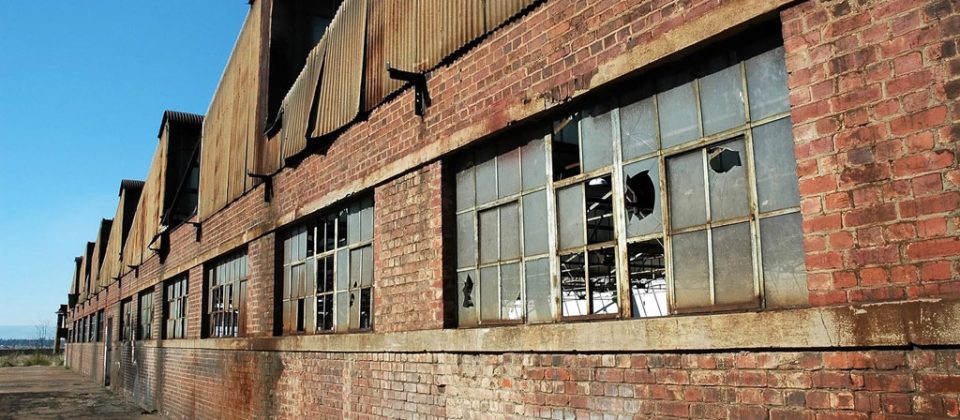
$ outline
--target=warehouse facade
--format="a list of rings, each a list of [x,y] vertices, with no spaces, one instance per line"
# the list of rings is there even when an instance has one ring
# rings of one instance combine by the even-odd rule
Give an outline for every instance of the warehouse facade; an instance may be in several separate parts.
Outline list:
[[[162,117],[156,154],[146,180],[121,182],[116,216],[102,221],[96,237],[76,260],[66,317],[68,366],[154,410],[176,417],[470,418],[497,417],[803,418],[948,417],[960,415],[960,236],[960,178],[955,151],[960,132],[959,6],[945,1],[688,1],[478,0],[332,1],[254,0],[206,116],[167,111]]]

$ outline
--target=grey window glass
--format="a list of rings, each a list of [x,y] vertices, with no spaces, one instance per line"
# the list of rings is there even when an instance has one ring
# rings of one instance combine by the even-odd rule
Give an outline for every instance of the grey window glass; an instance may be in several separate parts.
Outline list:
[[[751,242],[750,227],[748,223],[740,223],[716,228],[712,231],[713,243],[715,292],[717,305],[735,305],[756,303],[756,291],[754,285],[752,249]]]
[[[527,144],[521,148],[522,176],[522,188],[526,190],[542,186],[546,184],[546,166],[544,141],[541,136],[532,140]]]
[[[519,205],[514,203],[504,205],[499,208],[500,216],[500,259],[503,260],[515,259],[520,257],[520,234],[519,211]]]
[[[584,231],[583,211],[584,207],[583,194],[583,184],[577,184],[557,191],[557,216],[559,243],[560,248],[563,249],[584,245]]]
[[[502,198],[519,193],[521,187],[520,168],[520,150],[514,147],[513,149],[502,153],[497,157],[497,165],[498,173],[497,178],[499,197]]]
[[[499,299],[499,279],[497,266],[480,268],[480,319],[483,321],[490,321],[499,320],[500,316]]]
[[[750,210],[746,170],[745,142],[743,138],[713,146],[707,148],[707,166],[710,194],[711,219],[715,221],[748,215]]]
[[[477,278],[476,271],[472,270],[458,273],[457,287],[458,295],[458,323],[462,326],[477,325],[477,293],[479,289],[477,282]]]
[[[476,262],[476,241],[474,229],[474,212],[470,212],[457,215],[457,262],[457,268],[463,268],[473,266]]]
[[[520,267],[519,263],[513,263],[500,266],[501,284],[500,303],[501,318],[507,320],[518,320],[522,318],[523,312],[522,287],[520,275]]]
[[[701,308],[705,308],[711,305],[711,296],[709,280],[708,251],[707,246],[706,231],[697,231],[688,233],[675,235],[672,239],[673,267],[673,289],[675,297],[675,308],[679,310]]]
[[[764,294],[767,307],[783,307],[804,306],[808,304],[808,292],[804,259],[804,249],[800,213],[793,213],[760,220],[760,229],[764,284]]]
[[[589,112],[584,112],[581,120],[581,124],[583,156],[583,172],[590,172],[612,164],[613,153],[612,124],[612,120],[610,112],[604,109],[597,108]]]
[[[359,303],[359,291],[355,290],[352,290],[348,293],[349,297],[349,327],[351,330],[355,330],[359,328],[359,311],[360,307]]]
[[[706,223],[706,215],[703,178],[703,168],[701,151],[690,152],[668,159],[666,163],[668,174],[668,195],[671,212],[670,216],[671,226],[676,229]]]
[[[524,256],[536,255],[546,253],[548,249],[548,221],[546,204],[546,191],[543,190],[524,195],[522,199],[523,215],[523,240]]]
[[[362,258],[361,281],[361,287],[368,287],[373,285],[373,272],[374,268],[373,255],[373,250],[372,246],[367,246],[362,249]]]
[[[575,254],[562,255],[559,257],[560,263],[561,309],[561,314],[566,317],[573,316],[580,316],[588,314],[588,308],[586,284],[586,274],[584,266],[584,253],[577,253]]]
[[[479,235],[480,247],[479,251],[480,263],[488,263],[493,262],[499,259],[499,243],[498,210],[494,208],[479,213]]]
[[[336,294],[336,301],[335,305],[336,319],[335,323],[337,331],[344,331],[348,329],[349,322],[350,304],[349,294],[346,292],[341,292]]]
[[[699,127],[696,101],[692,82],[687,82],[669,89],[657,95],[661,140],[662,148],[668,148],[685,143],[699,137]],[[661,86],[670,86],[670,84],[661,84]]]
[[[612,181],[610,176],[597,178],[587,181],[584,187],[585,195],[585,210],[587,233],[587,244],[593,244],[606,242],[614,240]]]
[[[552,320],[551,303],[552,301],[549,266],[549,259],[544,258],[525,262],[525,276],[527,308],[527,320],[532,323],[551,322]]]
[[[353,288],[359,287],[359,283],[361,279],[362,267],[362,249],[355,249],[350,251],[350,287]]]
[[[704,135],[711,135],[745,123],[745,115],[742,87],[741,68],[739,63],[700,78],[700,96]]]
[[[350,206],[347,223],[348,223],[348,243],[353,244],[359,242],[360,238],[360,209],[359,204],[354,204]]]
[[[495,148],[491,147],[481,147],[477,153],[477,163],[475,167],[476,181],[476,204],[480,205],[488,203],[497,199],[496,163]]]
[[[475,191],[474,168],[472,164],[457,172],[456,177],[456,210],[459,211],[473,207],[475,204]]]
[[[553,128],[551,151],[553,177],[555,181],[581,174],[580,151],[581,144],[579,136],[579,115],[569,116],[554,123]]]
[[[621,146],[623,159],[629,159],[653,152],[659,148],[655,107],[654,100],[652,96],[645,99],[635,102],[620,109]]]
[[[336,291],[342,291],[348,289],[349,279],[349,250],[344,249],[337,251],[336,260]]]
[[[659,232],[662,230],[662,220],[660,198],[659,169],[658,160],[654,158],[624,166],[624,197],[626,228],[627,237],[631,237]]]
[[[751,119],[756,120],[769,116],[788,111],[789,107],[789,93],[787,87],[787,74],[785,68],[784,47],[779,47],[746,60],[746,70]]]
[[[373,236],[374,212],[372,198],[367,197],[361,204],[361,212],[360,219],[361,223],[360,240],[365,241],[371,240]]]
[[[591,314],[615,314],[619,312],[616,270],[616,253],[614,248],[606,248],[587,252],[590,286]]]
[[[800,202],[792,133],[792,125],[789,118],[784,118],[758,127],[753,129],[753,142],[756,173],[758,208],[762,212],[771,211],[798,206]]]
[[[663,316],[668,314],[667,293],[664,258],[664,248],[659,239],[629,244],[627,258],[631,297],[631,309],[633,318]]]

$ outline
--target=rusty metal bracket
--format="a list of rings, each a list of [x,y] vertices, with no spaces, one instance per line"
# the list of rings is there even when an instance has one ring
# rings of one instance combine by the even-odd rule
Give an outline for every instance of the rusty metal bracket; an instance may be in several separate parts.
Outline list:
[[[264,183],[264,202],[270,202],[272,198],[273,192],[273,185],[272,178],[277,173],[271,174],[259,174],[248,172],[247,175],[253,178],[262,180]]]
[[[135,277],[139,277],[139,269],[140,265],[139,264],[137,265],[127,265],[127,267],[133,269],[135,273]]]
[[[200,222],[193,222],[187,221],[189,222],[185,222],[195,228],[195,239],[196,243],[201,241],[202,231],[202,227]]]
[[[415,111],[416,115],[421,117],[425,114],[426,108],[431,105],[431,100],[427,86],[427,82],[425,73],[418,73],[401,70],[393,67],[387,62],[387,69],[390,78],[407,82],[413,84],[415,91]]]

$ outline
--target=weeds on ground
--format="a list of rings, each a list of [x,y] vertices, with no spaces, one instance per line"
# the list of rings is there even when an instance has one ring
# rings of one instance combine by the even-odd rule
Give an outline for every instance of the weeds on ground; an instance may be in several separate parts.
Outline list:
[[[61,356],[48,354],[35,354],[24,354],[5,356],[0,356],[0,368],[9,367],[51,366],[59,366],[63,365],[63,360]]]

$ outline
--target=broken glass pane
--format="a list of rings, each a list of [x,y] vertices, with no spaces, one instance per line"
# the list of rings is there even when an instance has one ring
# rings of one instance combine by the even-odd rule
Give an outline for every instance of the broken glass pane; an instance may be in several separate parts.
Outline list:
[[[557,191],[557,215],[559,242],[559,248],[564,249],[584,245],[584,230],[583,211],[584,207],[583,194],[583,184],[577,184]]]
[[[500,206],[500,259],[505,260],[516,259],[520,257],[520,237],[519,206],[516,202]]]
[[[349,250],[343,249],[338,251],[336,255],[336,291],[342,291],[347,290],[349,282]]]
[[[648,98],[635,102],[620,109],[621,138],[622,156],[626,160],[656,151],[659,147],[657,135],[657,125],[654,98],[649,96]]]
[[[800,213],[792,213],[785,215],[777,216],[760,220],[760,228],[764,283],[764,295],[767,308],[804,306],[808,304],[808,293],[805,267],[803,238]]]
[[[499,198],[502,198],[519,193],[521,181],[520,174],[520,149],[513,146],[512,150],[502,152],[497,158],[497,165],[498,171],[497,178]]]
[[[483,321],[494,321],[500,319],[499,285],[498,266],[486,267],[480,269],[480,319]]]
[[[662,231],[661,209],[659,203],[660,198],[659,167],[657,159],[650,159],[624,166],[624,196],[626,227],[627,236],[632,237]]]
[[[588,315],[586,282],[583,253],[577,253],[576,254],[560,255],[560,266],[561,302],[562,316],[567,317]]]
[[[335,240],[335,235],[336,221],[335,216],[331,215],[322,221],[324,232],[323,247],[323,251],[329,251],[333,250],[336,245]]]
[[[501,266],[501,291],[500,295],[501,307],[501,318],[507,320],[520,320],[523,314],[522,285],[520,277],[520,267],[517,262],[512,264],[506,264]]]
[[[337,214],[336,221],[336,247],[342,247],[347,245],[347,232],[348,228],[347,225],[348,213],[349,213],[347,209],[343,209]]]
[[[332,330],[334,321],[333,302],[333,294],[327,294],[318,296],[318,306],[317,308],[318,322],[317,326],[319,330],[327,331]]]
[[[628,244],[628,272],[631,294],[632,318],[648,317],[663,316],[668,314],[664,253],[663,245],[659,239]]]
[[[321,275],[322,280],[318,282],[318,292],[332,292],[334,285],[334,259],[333,255],[322,258],[318,263],[318,269],[322,270]]]
[[[355,288],[359,287],[360,283],[362,268],[362,249],[354,249],[350,251],[350,288]]]
[[[360,290],[360,305],[359,312],[360,310],[359,327],[361,329],[367,329],[371,328],[372,322],[372,289],[368,288]]]
[[[543,137],[537,137],[522,147],[521,151],[522,173],[522,186],[524,190],[527,190],[545,185],[546,181],[545,152]]]
[[[476,282],[477,277],[475,269],[470,271],[460,272],[457,275],[457,286],[458,298],[457,302],[458,312],[458,324],[461,326],[471,326],[477,324],[477,310],[476,297],[478,288]]]
[[[696,100],[692,83],[688,75],[678,75],[673,78],[664,78],[659,87],[669,89],[657,95],[661,139],[662,147],[667,148],[685,143],[699,137],[699,129]]]
[[[373,283],[373,273],[374,269],[373,254],[373,250],[372,246],[367,246],[362,249],[362,256],[361,279],[360,283],[362,287],[370,287]]]
[[[527,261],[525,265],[525,277],[527,309],[527,321],[533,323],[550,322],[552,319],[551,301],[552,302],[549,266],[549,259],[543,258],[537,260]]]
[[[580,144],[578,124],[579,118],[578,114],[561,119],[553,124],[552,144],[552,152],[553,174],[554,180],[559,180],[580,174],[581,172],[580,157]]]
[[[710,135],[745,124],[745,116],[740,63],[738,63],[708,75],[700,79],[700,96],[704,135]]]
[[[471,163],[458,171],[456,175],[456,210],[459,211],[473,207],[475,204],[475,191],[474,168]]]
[[[750,106],[751,119],[756,120],[789,110],[789,93],[787,87],[787,74],[785,68],[784,48],[782,46],[746,60],[746,68],[747,82]]]
[[[756,173],[758,207],[761,212],[771,211],[799,206],[799,194],[791,122],[789,118],[784,118],[753,129],[753,142]]]
[[[351,330],[355,330],[359,328],[359,291],[349,291],[349,327]]]
[[[612,126],[612,119],[610,111],[596,106],[595,108],[584,112],[581,122],[583,157],[583,172],[590,172],[612,164],[613,153]]]
[[[476,241],[474,229],[474,211],[457,215],[457,230],[456,234],[457,240],[457,267],[460,268],[470,267],[476,264]]]
[[[675,235],[672,239],[672,253],[673,281],[676,309],[703,309],[711,306],[711,295],[708,268],[708,255],[706,231],[693,232]]]
[[[711,206],[711,221],[718,221],[736,217],[745,216],[750,212],[746,171],[746,160],[744,139],[736,140],[707,148],[708,172]]]
[[[613,223],[613,208],[612,183],[610,175],[605,177],[595,178],[586,182],[585,191],[585,205],[587,244],[593,244],[606,242],[614,240]]]
[[[666,162],[668,174],[668,198],[671,211],[670,216],[671,226],[675,229],[706,223],[706,210],[704,193],[702,152],[698,150],[670,158]]]
[[[498,209],[494,208],[479,213],[479,235],[480,247],[479,251],[480,263],[487,263],[499,260],[499,244]]]
[[[547,234],[548,222],[546,206],[546,191],[542,190],[530,194],[524,195],[522,199],[523,215],[523,237],[524,255],[528,256],[541,254],[547,252]]]
[[[753,303],[757,302],[753,270],[753,253],[751,243],[750,227],[748,223],[740,223],[732,225],[715,228],[712,232],[714,267],[714,277],[716,301],[716,305],[736,305]]]
[[[480,148],[477,152],[477,163],[475,167],[476,181],[476,204],[480,205],[488,203],[497,199],[496,162],[496,148],[492,145],[488,145]]]
[[[617,314],[619,310],[617,295],[618,297],[616,269],[616,255],[615,248],[606,248],[593,251],[588,251],[589,273],[592,314]]]

